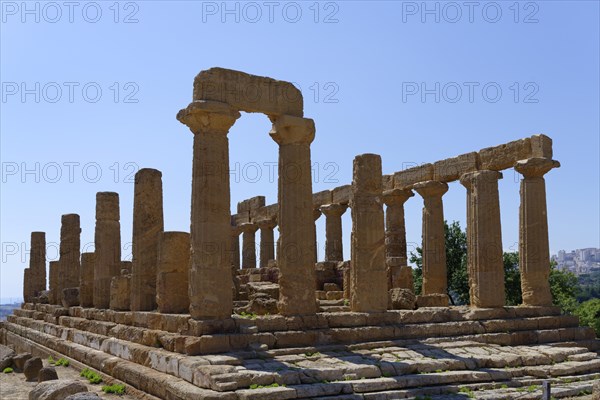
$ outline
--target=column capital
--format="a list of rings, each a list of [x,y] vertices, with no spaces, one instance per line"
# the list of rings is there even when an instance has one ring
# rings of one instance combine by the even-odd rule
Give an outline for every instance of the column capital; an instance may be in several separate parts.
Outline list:
[[[415,196],[411,189],[390,189],[392,190],[387,190],[383,192],[382,200],[387,205],[385,206],[401,205],[405,203],[409,198]]]
[[[274,218],[265,218],[255,221],[255,223],[259,229],[263,230],[264,229],[274,229],[277,224],[276,219]]]
[[[327,217],[334,216],[340,216],[344,214],[348,207],[348,205],[346,204],[334,203],[332,204],[324,205],[320,207],[320,211]]]
[[[198,100],[191,103],[184,109],[180,110],[177,115],[177,120],[186,125],[195,134],[208,132],[213,133],[220,133],[226,135],[231,127],[240,116],[239,111],[233,108],[227,103],[212,101]]]
[[[257,224],[250,222],[246,222],[248,223],[243,223],[239,225],[239,228],[241,232],[246,233],[254,233],[256,232],[258,228]]]
[[[441,197],[448,191],[448,187],[447,183],[430,180],[431,181],[426,181],[417,183],[412,186],[415,191],[424,198],[427,197]]]
[[[314,140],[315,134],[315,127],[314,122],[312,119],[286,115],[281,115],[272,118],[272,129],[269,133],[273,140],[280,145],[287,144],[309,144]]]
[[[461,184],[467,188],[471,188],[473,184],[476,179],[481,180],[481,179],[490,181],[494,180],[498,180],[503,178],[503,174],[499,171],[485,170],[478,170],[480,171],[475,171],[463,174],[459,180]]]
[[[522,174],[526,178],[534,178],[541,177],[552,169],[560,167],[560,162],[551,159],[545,158],[537,157],[524,160],[517,161],[514,167],[516,171]]]

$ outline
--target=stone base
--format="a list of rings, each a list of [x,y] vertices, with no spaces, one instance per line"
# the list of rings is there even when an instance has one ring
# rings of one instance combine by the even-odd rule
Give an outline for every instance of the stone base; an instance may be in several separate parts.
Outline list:
[[[426,307],[448,307],[449,303],[448,295],[443,294],[433,294],[429,295],[423,295],[417,296],[416,301],[417,308]]]
[[[396,310],[406,309],[407,310],[412,310],[416,308],[416,298],[412,290],[406,289],[397,288],[389,290],[389,308]]]

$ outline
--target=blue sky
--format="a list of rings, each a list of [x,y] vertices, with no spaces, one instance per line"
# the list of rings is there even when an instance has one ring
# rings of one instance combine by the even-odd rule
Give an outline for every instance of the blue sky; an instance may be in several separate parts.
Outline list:
[[[46,231],[49,260],[57,258],[61,214],[81,214],[83,247],[93,250],[95,192],[118,191],[121,199],[121,221],[124,259],[130,252],[134,171],[147,166],[163,171],[165,230],[189,231],[192,147],[192,133],[175,119],[176,112],[191,102],[193,78],[199,71],[218,66],[295,82],[304,93],[306,117],[314,118],[317,130],[312,150],[314,192],[351,182],[353,156],[364,153],[381,154],[385,174],[417,164],[431,162],[542,132],[554,139],[554,156],[563,166],[546,175],[551,250],[600,247],[599,240],[599,5],[598,1],[478,2],[343,1],[335,2],[231,2],[173,1],[24,2],[1,1],[1,155],[2,161],[0,298],[20,297],[31,231]],[[266,195],[268,204],[276,200],[276,177],[271,174],[277,159],[277,146],[268,135],[270,123],[264,115],[244,114],[229,133],[232,205],[254,195]],[[504,249],[517,250],[519,190],[518,175],[508,169],[499,185]],[[417,195],[406,204],[407,241],[412,249],[420,243],[422,203]],[[445,218],[465,222],[465,189],[456,182],[444,197]],[[324,255],[324,218],[317,220],[320,258]],[[349,211],[344,215],[346,258],[349,254]]]

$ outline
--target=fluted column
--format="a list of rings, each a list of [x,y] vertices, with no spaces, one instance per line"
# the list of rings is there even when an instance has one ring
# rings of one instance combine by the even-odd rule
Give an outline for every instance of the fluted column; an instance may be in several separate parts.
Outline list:
[[[325,261],[332,262],[336,262],[343,261],[343,246],[342,237],[343,233],[342,228],[342,216],[348,207],[346,204],[329,204],[327,205],[321,206],[320,210],[326,216],[326,232],[325,255]]]
[[[550,267],[548,229],[545,180],[543,176],[553,168],[560,168],[560,162],[544,158],[532,158],[527,160],[521,160],[516,163],[515,170],[523,175],[520,188],[519,249],[519,266],[521,274],[521,283],[523,304],[530,306],[552,306],[552,299],[549,282]]]
[[[352,220],[351,259],[350,277],[351,287],[350,300],[351,310],[357,312],[382,312],[387,309],[388,301],[388,290],[385,260],[385,232],[383,208],[381,200],[382,192],[382,175],[381,156],[373,154],[364,154],[355,157],[353,164],[352,198],[350,203]]]
[[[386,223],[385,239],[386,245],[386,262],[388,277],[388,288],[404,288],[413,290],[412,279],[412,269],[408,270],[407,257],[407,251],[405,221],[404,204],[409,198],[414,196],[413,191],[406,189],[394,189],[383,192],[383,201],[386,205],[386,211],[385,215]]]
[[[60,247],[60,257],[59,261],[61,274],[60,279],[60,286],[61,290],[59,294],[59,302],[63,299],[62,289],[78,287],[80,279],[80,236],[81,232],[80,223],[80,216],[76,214],[66,214],[61,216]]]
[[[257,224],[251,223],[244,223],[239,226],[242,233],[242,269],[256,268],[256,232],[258,228]]]
[[[232,274],[236,274],[233,272],[239,270],[241,266],[240,263],[240,247],[239,238],[241,231],[238,226],[232,225],[231,228],[231,247],[230,251],[231,257],[231,262]]]
[[[30,293],[35,297],[39,296],[40,292],[46,290],[46,247],[45,232],[31,232],[31,247],[29,265]]]
[[[503,307],[505,303],[503,256],[498,184],[498,180],[503,177],[499,171],[482,170],[461,175],[460,182],[467,190],[467,224],[466,228],[467,240],[467,263],[470,291],[470,300],[471,306],[488,308]]]
[[[227,104],[213,101],[194,101],[185,109],[178,112],[177,119],[189,127],[194,135],[193,156],[191,227],[191,246],[192,250],[189,289],[191,317],[195,319],[218,319],[229,318],[233,310],[233,302],[231,260],[231,223],[228,131],[241,114]]]
[[[310,150],[310,144],[314,139],[315,129],[313,120],[289,115],[281,115],[273,119],[273,127],[270,134],[279,146],[278,181],[278,221],[280,232],[280,242],[277,259],[280,272],[280,289],[279,312],[285,315],[306,315],[316,313],[317,309],[315,294],[316,278],[314,265],[315,249],[315,233],[313,216]]]
[[[59,261],[49,261],[49,286],[50,294],[49,303],[54,305],[61,304],[61,296],[59,296],[60,289],[59,286],[59,275],[60,271]]]
[[[79,288],[80,306],[85,307],[93,307],[94,289],[94,271],[96,259],[96,253],[92,252],[81,253],[80,283]]]
[[[96,259],[94,265],[94,291],[93,300],[95,308],[106,309],[110,307],[110,293],[111,281],[113,277],[120,276],[121,268],[121,250],[119,197],[118,193],[112,192],[99,192],[96,196],[96,215],[95,238],[95,247]]]
[[[260,230],[260,235],[261,239],[260,244],[260,268],[267,267],[269,260],[274,260],[275,258],[274,228],[277,226],[277,222],[273,219],[268,218],[266,219],[258,220],[256,224]]]
[[[157,301],[158,311],[162,313],[187,313],[189,309],[189,298],[188,294],[189,276],[190,244],[190,237],[189,233],[183,232],[163,232],[159,234],[159,250],[157,268]]]
[[[162,173],[154,169],[145,168],[140,170],[135,174],[132,248],[132,259],[130,309],[134,311],[150,311],[156,309],[157,305],[156,296],[157,267],[158,257],[158,244],[160,235],[164,230],[162,180]]]
[[[413,188],[424,200],[422,227],[422,254],[423,282],[422,295],[439,294],[447,294],[447,275],[445,241],[444,221],[442,196],[448,191],[448,184],[435,181],[426,181],[415,184]]]

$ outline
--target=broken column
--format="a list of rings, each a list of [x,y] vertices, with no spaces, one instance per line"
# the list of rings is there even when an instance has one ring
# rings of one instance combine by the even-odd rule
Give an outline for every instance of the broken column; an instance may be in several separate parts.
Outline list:
[[[442,196],[447,192],[449,186],[445,183],[436,181],[426,181],[415,184],[413,188],[423,198],[424,202],[422,222],[422,258],[423,278],[422,295],[426,296],[431,295],[438,295],[441,301],[435,304],[441,306],[448,304],[447,293],[447,276],[444,223]]]
[[[60,247],[60,269],[61,273],[60,280],[60,291],[61,301],[64,296],[63,290],[75,288],[79,286],[80,260],[80,236],[81,232],[79,215],[75,214],[66,214],[61,216]]]
[[[502,179],[502,173],[495,171],[484,170],[465,174],[460,178],[460,182],[467,190],[467,265],[469,280],[471,306],[484,308],[503,307],[505,303],[503,255],[498,185],[498,179]]]
[[[120,276],[121,264],[121,254],[119,197],[118,193],[112,192],[98,192],[96,195],[96,210],[95,245],[96,261],[94,265],[94,293],[93,300],[95,308],[106,309],[110,307],[110,289],[112,277]]]
[[[385,233],[383,209],[381,201],[382,191],[382,175],[381,156],[373,154],[365,154],[354,157],[353,168],[352,197],[350,203],[352,219],[351,259],[350,278],[350,300],[351,310],[357,312],[382,312],[387,309],[388,301],[388,290],[385,260]]]
[[[94,291],[94,273],[96,254],[92,252],[81,253],[81,255],[79,293],[80,305],[82,307],[93,307],[94,305],[93,301]]]
[[[314,266],[315,250],[315,232],[313,215],[310,146],[315,134],[314,120],[288,115],[273,117],[273,125],[270,135],[279,146],[278,181],[278,221],[280,233],[277,260],[280,273],[280,292],[278,308],[282,315],[306,315],[316,313],[317,309],[315,294],[316,279]]]
[[[188,280],[189,274],[190,246],[190,234],[183,232],[163,232],[159,237],[159,249],[157,271],[157,299],[158,311],[162,313],[187,313],[189,310]]]
[[[327,205],[321,206],[320,210],[325,215],[326,219],[325,261],[336,262],[343,261],[342,226],[342,216],[347,209],[347,204],[329,204]]]
[[[412,268],[409,267],[407,261],[407,251],[405,221],[404,210],[404,203],[415,194],[410,189],[394,189],[383,192],[383,201],[386,205],[386,212],[385,216],[386,224],[385,238],[386,246],[385,250],[387,271],[388,275],[389,289],[396,288],[400,288],[414,290],[412,279]]]
[[[42,291],[46,290],[46,247],[45,232],[31,232],[31,245],[29,265],[29,269],[30,293],[36,298]]]
[[[275,219],[267,218],[266,219],[257,220],[256,224],[260,230],[260,268],[264,268],[268,266],[269,261],[275,259],[275,252],[274,229],[277,224]]]
[[[242,269],[256,268],[256,244],[255,235],[258,228],[256,224],[252,223],[242,223],[239,227],[242,233]]]
[[[546,196],[544,175],[553,168],[561,167],[558,161],[545,158],[532,158],[525,160],[521,160],[516,163],[515,170],[523,175],[520,188],[519,246],[519,267],[521,274],[521,283],[523,304],[530,306],[552,306],[552,299],[549,282],[550,267]]]
[[[131,311],[150,311],[156,309],[156,278],[159,234],[164,230],[163,213],[162,173],[154,169],[145,168],[138,171],[135,176],[132,253],[131,292]]]
[[[178,120],[188,126],[194,135],[192,188],[191,233],[191,244],[192,252],[189,288],[191,318],[197,319],[216,319],[229,318],[233,310],[233,300],[230,244],[231,236],[230,189],[228,131],[240,116],[239,112],[223,102],[196,100],[177,114]]]

